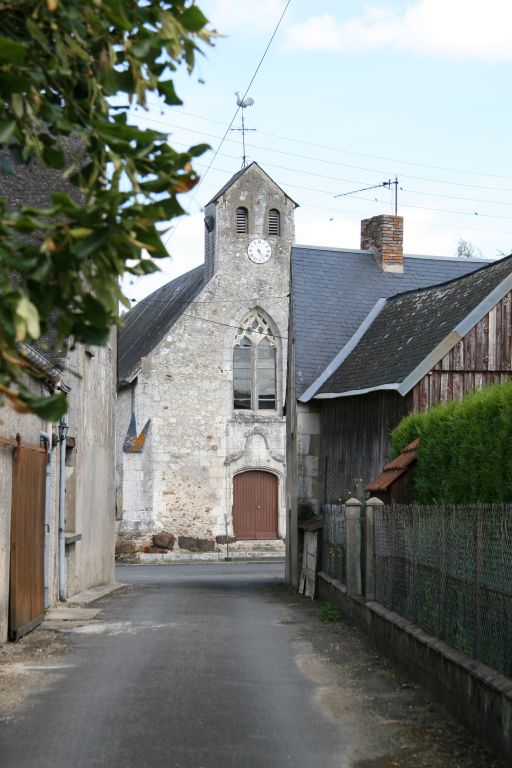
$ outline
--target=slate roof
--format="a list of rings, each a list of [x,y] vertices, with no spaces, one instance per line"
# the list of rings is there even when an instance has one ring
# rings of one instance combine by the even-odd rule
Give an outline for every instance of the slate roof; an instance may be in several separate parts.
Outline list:
[[[118,344],[118,381],[121,386],[132,381],[139,369],[141,360],[155,347],[200,292],[203,286],[204,265],[201,265],[161,287],[141,301],[124,316],[124,325],[119,329]]]
[[[444,282],[471,272],[489,262],[451,258],[404,256],[404,272],[400,274],[383,272],[371,251],[331,249],[296,245],[292,249],[292,291],[296,363],[296,396],[300,398],[351,338],[365,319],[379,298],[387,298],[403,292]]]
[[[512,288],[512,256],[496,261],[466,276],[429,288],[413,291],[390,298],[355,347],[337,369],[318,390],[317,397],[383,388],[394,388],[404,394],[463,336]],[[430,354],[444,341],[445,343],[436,354],[437,359],[429,359]]]

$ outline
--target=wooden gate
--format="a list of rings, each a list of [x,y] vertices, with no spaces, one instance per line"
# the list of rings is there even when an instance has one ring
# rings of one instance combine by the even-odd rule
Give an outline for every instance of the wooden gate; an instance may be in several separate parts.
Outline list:
[[[45,476],[47,460],[47,450],[34,445],[22,444],[20,440],[13,456],[12,487],[10,566],[9,615],[9,635],[11,639],[16,640],[42,622],[44,614],[44,546]]]
[[[235,476],[233,483],[233,523],[235,538],[241,540],[261,540],[278,538],[278,478],[269,472],[261,471],[247,471]]]

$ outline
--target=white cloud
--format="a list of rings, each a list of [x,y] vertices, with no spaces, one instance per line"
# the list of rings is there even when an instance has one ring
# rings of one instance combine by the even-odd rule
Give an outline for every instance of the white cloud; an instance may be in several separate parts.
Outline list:
[[[251,0],[218,0],[209,4],[201,3],[201,7],[214,27],[222,34],[228,34],[235,30],[245,29],[250,33],[267,29],[276,24],[280,17],[284,7],[284,0],[258,0],[257,4]]]
[[[394,11],[390,5],[371,6],[359,17],[341,21],[329,14],[323,14],[291,27],[287,32],[287,49],[306,51],[352,52],[387,47],[446,57],[481,59],[492,61],[512,60],[512,3],[507,0],[417,0],[401,13]]]

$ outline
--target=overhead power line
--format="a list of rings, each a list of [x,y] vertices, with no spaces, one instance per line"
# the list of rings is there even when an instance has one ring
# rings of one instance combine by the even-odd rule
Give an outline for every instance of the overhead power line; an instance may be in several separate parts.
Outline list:
[[[334,160],[331,158],[325,159],[263,146],[251,142],[250,147],[271,153],[279,154],[319,163],[353,169],[375,174],[395,175],[394,170],[355,165]],[[507,192],[512,193],[512,188],[498,187],[483,185],[472,184],[465,182],[429,177],[424,177],[400,173],[401,177],[413,180],[473,189],[480,189],[488,191]],[[237,143],[232,139],[222,138],[203,131],[198,131],[192,128],[157,120],[149,116],[139,115],[142,119],[150,121],[161,122],[171,128],[175,128],[197,135],[220,140],[219,146],[208,168],[209,169],[223,143],[228,142]],[[408,161],[392,160],[389,162],[402,163],[452,172],[464,173],[464,171],[412,163]],[[494,174],[483,174],[471,171],[470,174],[512,180],[512,177],[504,176],[498,176]],[[386,159],[361,153],[349,153],[361,156],[379,159]],[[279,137],[287,141],[296,141],[290,137]],[[295,172],[306,173],[300,169],[283,169],[288,170],[294,170]],[[312,145],[325,149],[330,149],[322,145]],[[311,145],[308,141],[302,143]],[[324,178],[335,178],[324,176]]]
[[[420,162],[373,154],[312,142],[305,140],[257,130],[261,136],[267,136],[285,141],[318,148],[333,152],[352,155],[372,159],[377,159],[389,162],[442,171],[495,178],[507,180],[512,180],[512,176],[485,171],[470,170],[466,168],[456,168],[423,163]],[[177,108],[173,110],[173,115],[181,114],[192,117],[215,124],[224,125],[223,121],[216,120],[208,117]],[[169,124],[165,121],[155,120],[155,122],[159,122],[164,125]]]
[[[267,45],[254,72],[246,89],[245,90],[240,102],[244,101],[265,59],[269,49],[275,37],[288,8],[292,0],[288,0],[284,9],[274,29]],[[201,180],[197,186],[190,202],[194,200],[204,179],[207,175],[218,153],[231,129],[234,122],[242,106],[237,106],[237,108],[208,166]],[[177,228],[173,228],[164,242],[166,244],[175,232]]]

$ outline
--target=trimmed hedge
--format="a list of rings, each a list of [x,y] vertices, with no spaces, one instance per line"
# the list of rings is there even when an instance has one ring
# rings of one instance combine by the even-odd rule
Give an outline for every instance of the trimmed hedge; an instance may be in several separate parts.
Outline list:
[[[403,419],[392,433],[393,455],[398,455],[415,437],[420,437],[415,478],[416,498],[420,503],[442,502],[453,503],[493,502],[497,503],[512,502],[512,381],[502,385],[492,386],[456,401],[434,407],[427,412],[413,413]]]

